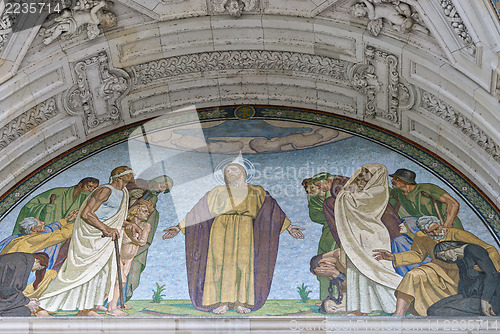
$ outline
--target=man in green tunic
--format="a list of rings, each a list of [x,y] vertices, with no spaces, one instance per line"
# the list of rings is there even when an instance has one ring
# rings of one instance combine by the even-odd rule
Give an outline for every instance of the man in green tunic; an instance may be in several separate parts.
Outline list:
[[[323,226],[322,229],[322,233],[319,241],[317,255],[324,254],[338,248],[338,247],[332,235],[323,211],[323,204],[326,198],[331,197],[330,191],[331,185],[331,181],[334,176],[328,173],[324,172],[315,175],[310,179],[303,180],[303,185],[308,195],[308,200],[309,216],[312,221]],[[330,282],[330,278],[317,276],[317,278],[320,283],[320,299],[323,300],[329,296],[328,289]]]
[[[65,218],[72,210],[79,209],[82,204],[90,193],[99,185],[99,180],[91,177],[87,177],[79,181],[77,185],[69,187],[61,187],[48,190],[36,196],[23,206],[16,221],[13,234],[19,234],[19,224],[25,217],[33,217],[45,222],[53,222]]]
[[[463,229],[462,223],[457,216],[460,205],[453,197],[444,190],[436,185],[428,183],[415,183],[416,173],[407,169],[398,169],[395,173],[391,174],[393,187],[390,191],[390,203],[402,217],[409,216],[417,217],[428,216],[434,216],[439,217],[442,222],[444,228],[454,227],[453,228]]]

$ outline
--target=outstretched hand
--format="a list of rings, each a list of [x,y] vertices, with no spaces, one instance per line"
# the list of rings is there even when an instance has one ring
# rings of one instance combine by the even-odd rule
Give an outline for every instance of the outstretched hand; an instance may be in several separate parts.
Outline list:
[[[482,311],[485,316],[496,316],[496,315],[493,310],[492,306],[489,301],[482,299],[481,300],[481,305]]]
[[[68,223],[75,220],[77,216],[79,209],[75,209],[70,212],[69,213],[65,219]]]
[[[384,260],[393,261],[395,258],[394,253],[393,255],[390,251],[382,249],[373,249],[372,251],[374,252],[373,257],[375,257],[376,260],[381,261],[379,260]]]
[[[291,236],[297,239],[304,239],[304,234],[300,231],[306,229],[295,225],[290,225],[287,229]]]
[[[180,232],[180,228],[176,226],[172,226],[168,228],[163,231],[166,232],[162,237],[163,240],[168,239],[170,239],[174,237]]]

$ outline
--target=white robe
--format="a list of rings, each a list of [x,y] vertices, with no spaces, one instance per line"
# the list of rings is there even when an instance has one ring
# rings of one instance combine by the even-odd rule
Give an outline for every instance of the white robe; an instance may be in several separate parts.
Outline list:
[[[112,300],[117,276],[117,268],[114,241],[108,237],[102,237],[102,231],[83,221],[80,216],[81,209],[76,219],[67,258],[57,275],[40,298],[40,306],[51,313],[60,310],[77,310],[91,309],[96,305],[103,305],[106,295]],[[112,193],[106,202],[107,206],[114,195],[119,204],[117,211],[108,219],[102,222],[111,228],[116,228],[122,235],[122,225],[127,216],[128,206],[128,192],[125,187],[122,191],[108,185],[103,186],[112,189]],[[88,204],[86,199],[81,208]],[[106,209],[108,212],[113,209],[108,206]],[[120,193],[122,193],[121,200],[119,200]]]
[[[346,184],[345,188],[354,183],[356,178],[364,167],[368,169],[373,176],[362,191],[356,193],[344,190],[338,195],[335,204],[335,220],[343,251],[347,257],[347,311],[359,310],[363,313],[381,312],[392,313],[396,310],[396,298],[394,293],[402,278],[397,274],[389,261],[376,261],[373,256],[373,249],[391,249],[390,235],[381,218],[387,206],[389,197],[388,176],[385,166],[378,164],[367,164],[357,170]]]

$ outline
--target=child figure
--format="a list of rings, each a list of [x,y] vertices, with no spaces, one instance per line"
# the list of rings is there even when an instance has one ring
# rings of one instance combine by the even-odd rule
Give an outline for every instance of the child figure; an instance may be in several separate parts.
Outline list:
[[[113,298],[109,304],[106,314],[116,316],[127,316],[127,313],[117,308],[118,301],[120,297],[120,287],[125,286],[132,262],[138,251],[139,247],[144,246],[148,240],[148,236],[151,230],[151,224],[146,221],[151,213],[146,205],[139,204],[134,206],[129,209],[120,253],[122,274],[122,278],[123,282],[117,282],[114,291]]]
[[[116,16],[111,12],[100,10],[103,8],[109,8],[108,4],[104,1],[100,1],[97,5],[93,7],[89,10],[80,8],[69,9],[67,8],[61,11],[61,14],[55,19],[55,23],[44,32],[46,37],[42,42],[47,45],[49,44],[62,35],[67,36],[75,33],[86,25],[88,39],[93,39],[99,35],[99,30],[98,25],[102,25],[109,28],[114,26],[117,22]]]

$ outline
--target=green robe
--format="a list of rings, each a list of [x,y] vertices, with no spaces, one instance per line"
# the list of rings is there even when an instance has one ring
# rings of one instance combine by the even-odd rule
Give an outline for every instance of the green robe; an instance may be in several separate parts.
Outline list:
[[[335,241],[332,235],[329,227],[323,212],[323,203],[326,198],[331,196],[329,191],[325,197],[321,196],[308,196],[308,200],[309,214],[311,220],[316,223],[323,225],[322,234],[319,241],[318,250],[317,254],[323,254],[338,248],[338,246]],[[322,300],[329,296],[328,290],[330,279],[326,277],[318,277],[317,278],[320,283],[320,299]]]
[[[389,201],[393,207],[397,207],[398,201],[403,209],[406,211],[402,216],[412,216],[416,217],[429,216],[434,216],[439,217],[437,214],[431,199],[425,196],[420,193],[423,191],[429,194],[436,199],[439,212],[445,221],[447,216],[446,212],[447,206],[445,203],[437,201],[447,192],[434,184],[424,183],[420,184],[416,184],[414,189],[407,196],[399,189],[391,189]],[[458,217],[456,217],[452,225],[453,228],[463,229],[462,223]]]
[[[19,234],[19,224],[24,218],[29,217],[37,218],[47,223],[58,221],[64,218],[74,209],[79,209],[89,194],[89,191],[82,191],[74,201],[73,198],[73,192],[76,186],[70,187],[61,187],[48,190],[36,196],[23,206],[20,212],[13,230],[13,234]],[[52,193],[56,195],[56,198],[53,204],[49,204]]]

